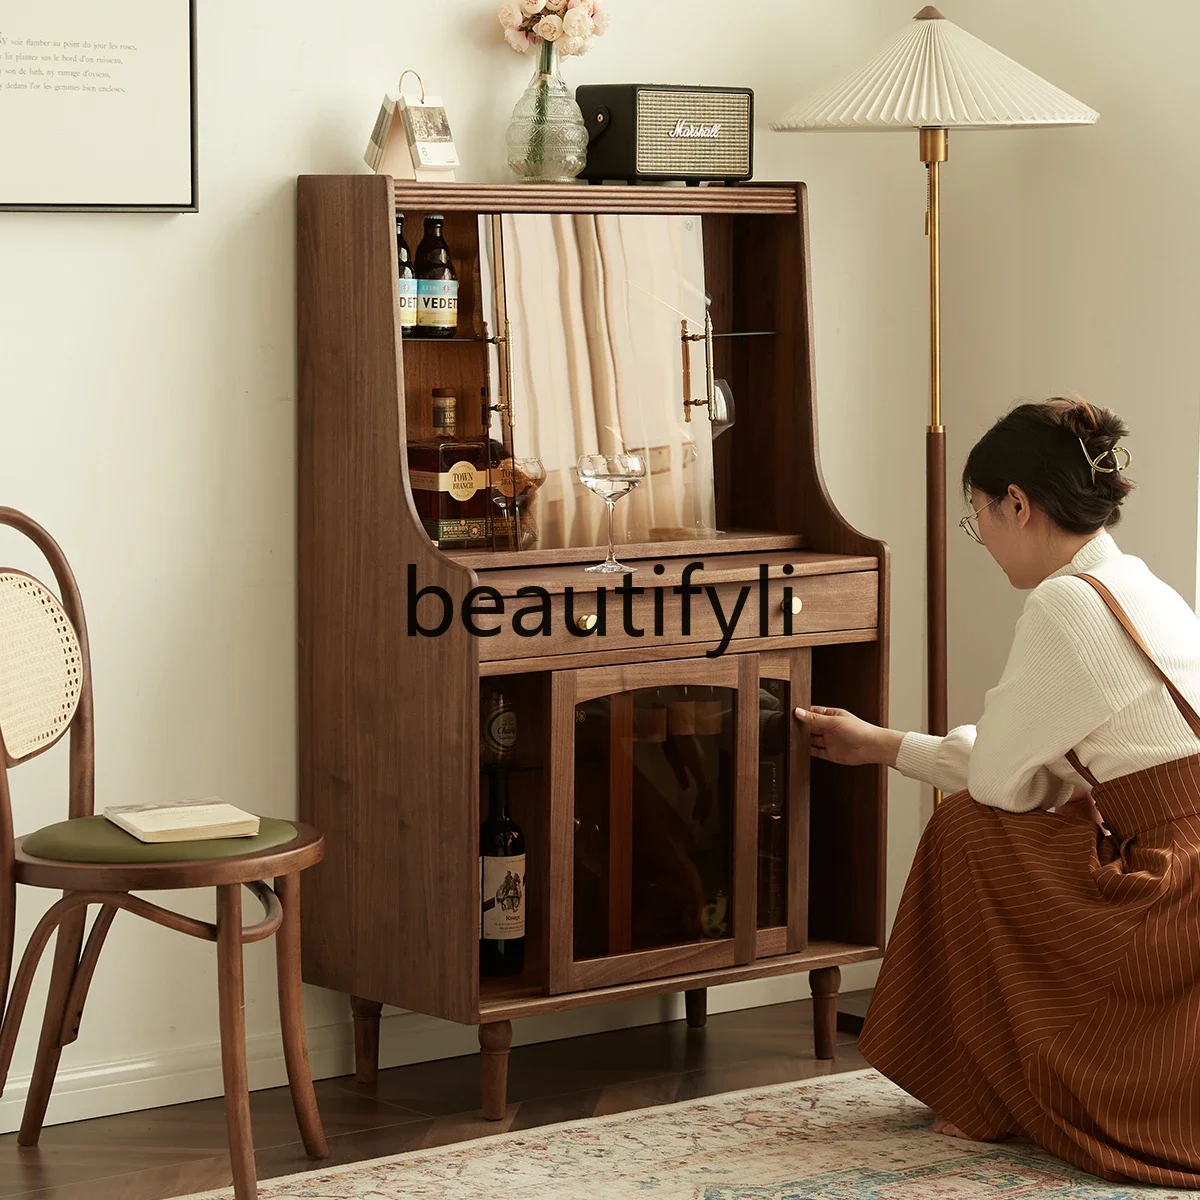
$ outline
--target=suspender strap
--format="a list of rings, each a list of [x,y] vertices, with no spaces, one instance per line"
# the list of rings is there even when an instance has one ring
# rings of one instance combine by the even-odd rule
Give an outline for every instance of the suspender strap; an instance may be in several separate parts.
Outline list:
[[[1165,685],[1178,710],[1193,732],[1200,738],[1200,716],[1158,664],[1119,603],[1105,585],[1091,575],[1082,574],[1077,577],[1089,584],[1097,593]],[[1075,769],[1080,770],[1073,761]]]
[[[1099,786],[1099,782],[1091,772],[1082,763],[1074,749],[1071,749],[1065,756],[1076,773],[1086,780],[1089,785],[1094,788]]]

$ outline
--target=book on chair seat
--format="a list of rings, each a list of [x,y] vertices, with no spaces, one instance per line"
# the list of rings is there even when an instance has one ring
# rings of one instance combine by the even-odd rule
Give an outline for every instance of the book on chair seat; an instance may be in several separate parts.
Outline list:
[[[104,817],[143,842],[152,843],[177,842],[253,836],[259,832],[259,818],[214,797],[207,799],[165,804],[153,804],[106,807]]]

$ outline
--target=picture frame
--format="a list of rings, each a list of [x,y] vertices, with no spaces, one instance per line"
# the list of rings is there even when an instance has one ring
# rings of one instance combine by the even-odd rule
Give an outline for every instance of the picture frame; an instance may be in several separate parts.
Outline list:
[[[197,40],[197,0],[108,0],[100,7],[83,0],[0,0],[0,212],[195,213],[199,211]],[[117,149],[107,160],[100,157],[111,146]],[[88,136],[102,127],[104,139]]]

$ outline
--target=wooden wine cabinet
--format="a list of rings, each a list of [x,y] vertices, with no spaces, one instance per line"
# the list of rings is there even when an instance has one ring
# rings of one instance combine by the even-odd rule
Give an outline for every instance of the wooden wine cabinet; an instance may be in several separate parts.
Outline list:
[[[688,1021],[703,1024],[706,987],[800,971],[813,972],[818,1055],[832,1056],[839,966],[880,956],[885,924],[886,772],[809,761],[806,736],[789,712],[799,702],[846,706],[871,721],[887,722],[888,558],[886,546],[851,529],[825,492],[817,454],[806,197],[802,183],[703,188],[417,185],[368,176],[304,176],[298,187],[300,816],[326,835],[326,861],[304,877],[304,979],[352,996],[360,1078],[374,1078],[382,1003],[480,1027],[486,1116],[500,1117],[513,1019],[659,993],[688,992]],[[606,581],[581,572],[595,550],[446,554],[431,544],[415,514],[408,483],[405,442],[428,431],[418,397],[440,383],[477,396],[488,380],[481,302],[479,216],[504,212],[686,214],[702,218],[706,278],[718,330],[771,330],[772,336],[717,341],[717,369],[745,399],[734,426],[714,447],[719,527],[738,531],[718,538],[622,546],[646,590],[631,609],[644,635],[630,634],[614,605],[603,638],[569,630],[568,614],[596,613]],[[517,703],[521,733],[512,779],[512,813],[527,835],[529,885],[526,967],[517,979],[481,980],[478,973],[480,776],[478,765],[480,693],[499,677]],[[451,342],[400,341],[393,214],[399,205],[414,228],[423,212],[442,211],[462,282],[458,337]],[[548,592],[554,620],[548,636],[518,637],[506,617],[486,620],[495,636],[474,637],[457,616],[441,636],[413,636],[408,625],[412,578],[423,588],[439,587],[459,615],[473,588],[489,587],[504,604],[532,585]],[[699,602],[686,626],[672,607],[655,630],[653,587],[677,588],[692,561],[727,612],[744,586],[754,613],[715,656],[722,634],[712,606]],[[674,770],[705,778],[709,844],[689,862],[692,830],[652,780],[669,759]],[[772,779],[781,789],[784,877],[762,849],[761,768],[769,735]],[[687,712],[697,694],[710,706],[709,736],[669,745],[657,710]],[[697,936],[693,907],[673,915],[670,897],[701,896],[709,924]],[[585,848],[580,813],[595,827],[598,851]],[[759,920],[759,900],[774,906],[776,925]]]

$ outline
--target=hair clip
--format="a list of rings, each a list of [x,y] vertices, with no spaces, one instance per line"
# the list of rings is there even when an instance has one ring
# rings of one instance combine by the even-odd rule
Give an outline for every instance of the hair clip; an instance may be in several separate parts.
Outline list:
[[[1129,450],[1121,446],[1117,446],[1102,452],[1094,458],[1091,457],[1081,436],[1079,442],[1085,457],[1091,469],[1092,482],[1095,483],[1097,473],[1117,473],[1124,472],[1129,466],[1131,462],[1131,455]],[[1104,467],[1101,463],[1107,457],[1111,457],[1113,465]],[[1123,460],[1118,456],[1123,456]]]

